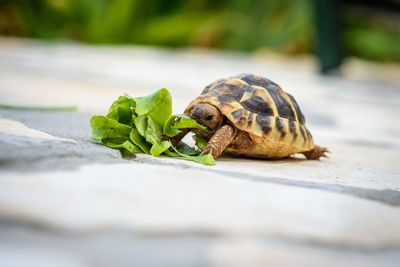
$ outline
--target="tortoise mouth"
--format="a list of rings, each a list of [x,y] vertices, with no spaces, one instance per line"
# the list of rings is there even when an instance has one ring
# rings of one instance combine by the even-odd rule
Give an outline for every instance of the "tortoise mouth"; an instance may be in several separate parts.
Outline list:
[[[209,127],[210,126],[205,125],[199,121],[200,120],[195,118],[195,117],[189,115],[189,117],[197,122],[203,126],[206,127],[206,131],[199,129],[194,128],[193,131],[196,131],[200,133],[200,132],[207,133],[213,130]]]

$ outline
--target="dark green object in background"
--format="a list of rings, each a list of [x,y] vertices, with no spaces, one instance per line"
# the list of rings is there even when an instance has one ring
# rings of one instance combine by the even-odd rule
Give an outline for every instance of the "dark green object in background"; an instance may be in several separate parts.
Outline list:
[[[322,1],[318,0],[312,0],[313,5],[316,33],[316,53],[320,61],[320,67],[321,73],[326,74],[334,72],[340,67],[344,57],[344,50],[346,54],[360,56],[368,59],[386,61],[400,61],[400,0],[326,0]],[[366,23],[369,19],[370,24]]]
[[[316,53],[320,60],[320,69],[323,74],[326,74],[337,69],[342,62],[343,57],[340,24],[340,19],[339,0],[313,0],[316,26]]]

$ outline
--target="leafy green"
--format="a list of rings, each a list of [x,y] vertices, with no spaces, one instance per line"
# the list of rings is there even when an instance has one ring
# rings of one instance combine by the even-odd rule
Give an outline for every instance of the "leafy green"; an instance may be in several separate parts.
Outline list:
[[[145,132],[146,140],[147,141],[152,144],[155,145],[160,143],[162,139],[162,125],[159,125],[152,117],[148,116],[147,119],[147,128]]]
[[[129,141],[125,141],[122,145],[122,147],[129,151],[131,153],[142,153],[142,150],[136,145]]]
[[[108,147],[118,149],[123,148],[125,147],[121,144],[117,144],[110,142],[104,141],[103,144]]]
[[[103,116],[93,116],[90,121],[92,129],[92,133],[91,137],[93,140],[113,143],[114,144],[121,144],[128,140],[132,127],[122,124],[115,120],[107,118]]]
[[[134,99],[136,103],[136,110],[135,110],[138,115],[147,115],[153,119],[157,124],[163,125],[172,114],[172,99],[170,94],[167,89],[163,88],[153,94],[148,96],[136,98]]]
[[[201,136],[196,134],[195,137],[195,145],[202,150],[204,150],[208,142],[207,141],[204,137]]]
[[[192,156],[185,154],[184,154],[180,152],[175,148],[172,146],[176,153],[181,156],[192,161],[206,165],[215,165],[215,161],[212,155],[210,154],[208,154],[200,156]]]
[[[124,96],[120,96],[111,106],[106,116],[106,117],[117,121],[123,124],[131,125],[134,112],[135,102],[132,98],[126,95]]]
[[[153,145],[150,151],[151,155],[156,156],[158,156],[164,152],[169,148],[173,146],[172,145],[170,141],[163,141],[159,144],[157,144]]]
[[[199,129],[205,131],[209,130],[208,129],[208,128],[200,124],[196,121],[190,118],[188,115],[184,114],[177,114],[169,117],[169,118],[164,125],[164,129],[163,130],[164,134],[171,137],[175,136],[181,132],[179,129],[189,128],[192,129]]]
[[[134,123],[140,135],[145,136],[146,136],[146,131],[148,124],[148,117],[146,116],[139,116],[134,119]]]
[[[132,129],[131,133],[130,134],[130,138],[133,143],[141,149],[141,152],[148,154],[150,153],[150,144],[147,143],[144,137],[139,134],[137,130],[138,129]]]
[[[199,155],[202,151],[190,146],[183,142],[179,142],[179,143],[176,148],[177,148],[178,151],[184,154],[191,155],[189,156],[194,156]]]
[[[120,149],[122,155],[127,154],[144,153],[156,156],[164,155],[172,157],[182,157],[202,164],[211,165],[215,165],[214,159],[210,154],[199,156],[202,150],[191,147],[181,141],[176,148],[164,137],[172,137],[180,133],[182,129],[200,129],[207,132],[207,127],[203,126],[188,116],[183,114],[171,115],[172,111],[172,99],[170,94],[167,89],[163,88],[148,96],[133,98],[128,95],[120,96],[111,106],[106,116],[92,116],[91,121],[92,132],[91,139],[98,141],[102,141],[105,146],[116,149]]]

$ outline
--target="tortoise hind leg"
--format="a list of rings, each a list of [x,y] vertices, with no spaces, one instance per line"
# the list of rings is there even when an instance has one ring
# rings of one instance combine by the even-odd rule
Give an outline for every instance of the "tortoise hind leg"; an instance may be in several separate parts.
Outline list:
[[[327,157],[326,152],[329,152],[327,148],[318,146],[315,146],[315,148],[311,150],[301,153],[304,154],[307,159],[315,160],[319,160],[321,156],[322,157]]]

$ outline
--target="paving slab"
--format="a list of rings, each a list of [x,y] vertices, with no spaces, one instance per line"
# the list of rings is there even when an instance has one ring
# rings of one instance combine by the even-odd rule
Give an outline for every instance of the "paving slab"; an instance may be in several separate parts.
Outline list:
[[[192,168],[180,169],[173,166],[158,166],[145,164],[131,163],[132,164],[95,165],[85,166],[74,172],[26,173],[24,175],[8,173],[2,177],[2,186],[8,190],[0,194],[1,207],[0,212],[10,217],[31,220],[38,223],[69,229],[84,230],[88,231],[110,227],[129,229],[134,231],[155,233],[184,232],[198,232],[227,234],[273,236],[297,239],[313,240],[320,243],[341,244],[363,248],[400,247],[400,208],[373,201],[338,193],[295,186],[289,186],[270,183],[260,183],[232,177],[225,177],[215,173]]]
[[[327,249],[316,245],[312,245],[305,246],[295,242],[290,243],[274,240],[267,240],[261,241],[234,239],[225,239],[212,245],[210,251],[210,262],[215,266],[305,266],[397,266],[399,259],[398,253],[394,251],[384,251],[368,252],[349,249],[335,248]],[[289,255],[288,251],[293,251]]]
[[[314,72],[315,64],[311,58],[289,58],[267,54],[254,55],[190,49],[181,50],[124,46],[91,46],[74,43],[46,43],[32,40],[0,38],[0,106],[76,107],[76,112],[17,110],[0,109],[0,240],[0,261],[12,266],[53,266],[144,266],[321,266],[395,266],[400,260],[400,127],[397,116],[400,112],[400,83],[393,71],[397,66],[380,66],[356,61],[345,66],[347,72],[342,76],[320,77]],[[118,152],[90,140],[90,116],[104,114],[114,99],[125,92],[133,96],[147,95],[162,87],[168,88],[173,96],[173,113],[181,113],[187,104],[209,83],[218,78],[234,75],[242,72],[252,72],[271,78],[297,98],[316,143],[328,147],[332,152],[329,159],[310,162],[299,155],[283,160],[264,160],[224,156],[216,160],[217,166],[205,166],[183,160],[139,155],[124,160]],[[22,254],[27,258],[16,257]]]

